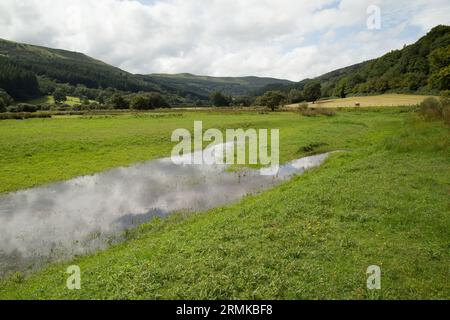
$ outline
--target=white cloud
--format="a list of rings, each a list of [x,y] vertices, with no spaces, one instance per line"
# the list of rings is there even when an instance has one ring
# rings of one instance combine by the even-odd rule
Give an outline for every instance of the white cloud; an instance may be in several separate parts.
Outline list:
[[[246,75],[272,76],[296,80],[316,76],[327,71],[375,57],[414,41],[432,27],[440,23],[449,24],[450,8],[447,0],[390,1],[386,0],[318,0],[314,1],[286,0],[243,0],[239,1],[217,0],[204,1],[194,0],[140,1],[122,0],[1,0],[0,5],[0,37],[13,40],[83,52],[96,58],[136,73],[169,72],[188,72],[201,74],[238,76]],[[379,5],[382,11],[383,29],[372,31],[366,29],[367,7],[372,4]]]

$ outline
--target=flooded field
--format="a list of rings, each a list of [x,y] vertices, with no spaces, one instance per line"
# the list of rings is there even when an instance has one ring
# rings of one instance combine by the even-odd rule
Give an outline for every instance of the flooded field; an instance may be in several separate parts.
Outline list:
[[[12,271],[38,267],[50,261],[65,259],[104,248],[112,243],[120,240],[121,231],[134,227],[147,221],[156,216],[165,216],[176,211],[200,211],[237,201],[246,195],[258,192],[274,186],[296,174],[301,174],[306,170],[320,165],[330,154],[322,154],[296,160],[281,166],[277,176],[261,176],[259,170],[247,169],[238,172],[230,171],[226,165],[174,165],[170,158],[152,161],[128,167],[114,169],[95,175],[76,178],[69,181],[21,191],[0,197],[0,276]],[[222,151],[225,145],[216,146],[211,154]]]

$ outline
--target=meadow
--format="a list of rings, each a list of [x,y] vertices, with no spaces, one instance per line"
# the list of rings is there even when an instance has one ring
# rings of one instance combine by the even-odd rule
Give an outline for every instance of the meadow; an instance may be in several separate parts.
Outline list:
[[[191,112],[106,116],[60,117],[20,121],[6,120],[0,123],[0,163],[3,170],[0,177],[1,192],[8,192],[169,155],[174,144],[170,142],[171,132],[178,127],[192,130],[194,120],[203,120],[205,128],[280,128],[281,162],[310,154],[343,149],[349,152],[334,154],[324,165],[262,194],[249,196],[238,203],[203,212],[179,213],[164,219],[158,218],[126,233],[127,241],[98,253],[51,265],[36,273],[26,274],[18,273],[0,281],[0,299],[326,299],[447,299],[450,288],[448,264],[450,260],[450,205],[448,198],[450,187],[450,148],[449,129],[440,122],[426,122],[408,108],[376,108],[336,112],[334,116],[303,117],[297,113],[284,112],[264,114],[247,112]],[[382,269],[382,290],[370,292],[366,287],[366,268],[371,265],[379,265]],[[82,290],[71,291],[66,289],[67,266],[80,265],[82,272]]]
[[[55,100],[53,96],[43,96],[43,97],[26,101],[29,103],[35,105],[46,104],[51,105],[55,105]],[[67,100],[63,102],[65,104],[71,106],[82,104],[82,100],[78,97],[68,96],[66,98]],[[94,102],[95,101],[89,99],[90,103]]]
[[[372,113],[362,110],[357,113],[341,113],[335,117],[303,117],[296,113],[274,113],[262,114],[257,112],[229,111],[194,112],[179,111],[170,113],[144,113],[117,115],[57,116],[41,119],[30,119],[23,121],[5,120],[0,123],[0,164],[2,168],[0,175],[0,192],[8,192],[72,178],[77,176],[90,174],[121,166],[125,166],[139,162],[168,156],[175,144],[171,142],[172,131],[179,128],[188,128],[192,133],[194,120],[202,120],[205,129],[216,128],[224,130],[228,128],[279,128],[282,142],[281,151],[281,161],[283,162],[316,152],[323,152],[338,149],[350,149],[358,145],[368,131],[375,130],[381,124],[394,127],[399,115],[399,110],[386,111],[382,113]]]

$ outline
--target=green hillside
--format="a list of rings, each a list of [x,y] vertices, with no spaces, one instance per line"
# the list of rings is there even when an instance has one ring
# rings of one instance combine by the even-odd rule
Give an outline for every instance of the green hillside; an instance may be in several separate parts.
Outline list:
[[[426,35],[413,44],[405,47],[400,50],[394,50],[379,58],[336,70],[313,79],[306,79],[292,86],[271,85],[261,90],[262,92],[275,89],[285,91],[297,89],[303,90],[306,84],[313,81],[320,83],[322,88],[322,97],[330,97],[334,96],[343,98],[349,95],[362,95],[381,94],[389,92],[396,93],[409,93],[436,94],[441,90],[448,90],[450,86],[450,26],[441,25],[434,28]]]
[[[219,77],[201,76],[185,73],[181,74],[153,74],[143,77],[154,80],[164,86],[175,88],[180,91],[187,91],[201,98],[208,98],[212,92],[217,91],[236,96],[237,95],[246,95],[253,94],[258,90],[268,85],[287,85],[294,83],[288,80],[283,80],[272,78],[250,77]]]
[[[449,88],[450,82],[450,26],[438,26],[414,44],[406,47],[401,50],[395,50],[378,59],[372,60],[362,64],[330,73],[318,78],[323,83],[323,89],[329,95],[337,95],[342,97],[349,94],[359,94],[382,93],[393,90],[403,92],[408,92],[438,90],[444,90]],[[441,62],[438,57],[442,55],[446,57]],[[441,72],[444,79],[436,79]]]
[[[89,57],[81,53],[42,47],[8,41],[0,39],[0,56],[3,64],[8,64],[13,65],[17,68],[31,72],[38,76],[44,76],[62,83],[67,83],[73,85],[82,84],[89,88],[109,87],[125,91],[137,91],[141,90],[150,91],[160,91],[160,88],[155,84],[141,81],[131,74],[120,69]]]
[[[207,101],[212,91],[219,91],[233,95],[248,95],[265,86],[272,83],[279,84],[289,84],[289,81],[270,78],[247,77],[237,78],[221,78],[197,76],[185,74],[177,75],[164,75],[160,74],[148,75],[135,75],[127,72],[81,53],[19,43],[0,39],[0,88],[4,89],[16,99],[22,100],[47,94],[45,85],[49,81],[74,86],[81,85],[91,89],[110,88],[126,92],[135,92],[144,91],[159,92],[163,94],[174,104],[188,103],[200,100]],[[45,88],[39,91],[38,84]]]

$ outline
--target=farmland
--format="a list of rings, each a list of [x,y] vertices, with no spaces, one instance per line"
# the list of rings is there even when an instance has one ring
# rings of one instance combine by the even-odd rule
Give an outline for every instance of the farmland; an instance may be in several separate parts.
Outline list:
[[[146,301],[146,312],[179,318],[268,318],[305,313],[310,301],[375,300],[450,300],[450,48],[449,1],[270,1],[90,0],[65,2],[2,0],[0,9],[0,301],[69,300]],[[318,309],[315,303],[309,305],[316,315]],[[408,305],[405,311],[416,312]]]
[[[385,95],[351,97],[340,99],[331,99],[321,100],[314,103],[309,103],[309,107],[331,108],[335,108],[364,107],[377,107],[410,106],[417,105],[427,98],[427,96],[420,95],[390,94],[383,94]],[[299,104],[292,104],[287,106],[287,108],[296,108]]]
[[[334,116],[303,117],[297,113],[201,112],[130,114],[114,116],[60,117],[19,121],[6,120],[0,123],[1,181],[2,192],[8,192],[169,155],[171,150],[170,133],[177,128],[192,128],[194,120],[203,120],[205,128],[279,128],[282,163],[308,154],[336,150],[349,151],[333,155],[323,166],[262,194],[245,197],[241,202],[203,212],[182,212],[163,219],[157,218],[126,234],[127,241],[100,252],[62,263],[53,264],[35,273],[18,273],[0,282],[0,298],[41,299],[340,299],[446,299],[450,288],[448,268],[450,236],[448,228],[450,221],[448,195],[450,190],[449,131],[440,121],[426,122],[408,108],[395,107],[340,111]],[[382,291],[368,291],[366,287],[366,268],[374,264],[382,267]],[[70,291],[65,287],[67,266],[80,265],[82,272],[82,290]]]

